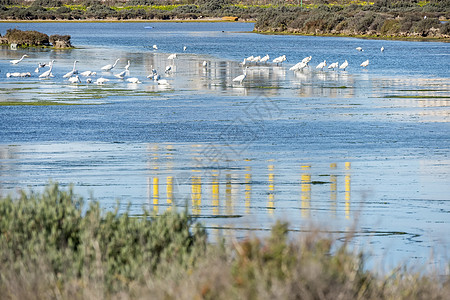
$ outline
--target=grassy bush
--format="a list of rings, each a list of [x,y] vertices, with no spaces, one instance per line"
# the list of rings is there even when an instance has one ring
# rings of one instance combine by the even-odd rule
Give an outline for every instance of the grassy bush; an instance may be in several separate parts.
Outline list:
[[[375,274],[365,268],[365,258],[362,253],[350,251],[348,245],[349,239],[338,247],[333,238],[313,231],[295,240],[288,238],[288,225],[279,222],[273,228],[270,236],[264,239],[250,237],[242,241],[232,240],[207,245],[205,231],[185,213],[170,212],[159,216],[149,214],[146,210],[141,217],[131,217],[128,212],[119,215],[117,208],[112,212],[103,212],[95,201],[88,205],[69,188],[66,192],[54,184],[47,187],[43,193],[23,193],[15,199],[8,197],[0,200],[0,294],[2,299],[144,299],[285,299],[443,299],[450,293],[450,281],[448,277],[443,281],[432,275],[417,275],[403,268],[397,269],[387,278]]]

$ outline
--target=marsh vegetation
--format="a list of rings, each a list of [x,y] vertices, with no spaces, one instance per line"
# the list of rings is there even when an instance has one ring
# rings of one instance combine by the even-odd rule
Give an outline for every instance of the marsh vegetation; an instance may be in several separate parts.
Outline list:
[[[338,244],[335,237],[312,230],[296,238],[289,237],[287,224],[278,222],[266,238],[249,237],[242,240],[230,239],[208,243],[204,227],[185,212],[169,211],[161,215],[156,215],[144,209],[142,215],[136,216],[126,212],[119,214],[117,210],[103,211],[95,200],[86,201],[75,194],[72,188],[64,189],[55,184],[49,184],[42,193],[32,192],[21,192],[19,196],[2,198],[0,202],[0,276],[0,292],[4,299],[42,299],[46,298],[71,299],[135,299],[146,298],[150,295],[155,299],[233,299],[237,298],[256,299],[337,299],[443,299],[450,293],[450,282],[448,277],[440,278],[435,274],[419,274],[401,267],[384,276],[366,269],[367,255],[351,249],[351,236],[347,236]]]

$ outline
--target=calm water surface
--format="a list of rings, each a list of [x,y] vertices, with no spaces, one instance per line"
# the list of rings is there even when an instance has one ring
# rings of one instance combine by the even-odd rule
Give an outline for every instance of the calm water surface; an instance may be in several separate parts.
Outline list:
[[[106,209],[111,209],[119,198],[124,209],[130,202],[132,212],[139,215],[143,206],[158,212],[185,206],[202,221],[213,235],[245,236],[251,232],[263,235],[277,219],[287,220],[293,232],[307,230],[311,224],[319,224],[340,238],[356,227],[355,245],[373,253],[372,265],[384,269],[403,263],[413,266],[418,263],[444,272],[448,259],[450,220],[450,108],[450,44],[368,40],[344,38],[257,35],[250,32],[254,24],[224,23],[0,23],[0,31],[3,35],[8,28],[30,29],[52,34],[70,34],[77,49],[64,51],[30,49],[13,51],[6,48],[0,49],[0,102],[53,102],[82,105],[53,106],[0,106],[0,195],[12,194],[19,188],[41,189],[50,179],[65,185],[73,183],[77,192],[87,197],[92,193]],[[110,80],[105,86],[83,83],[76,85],[70,84],[61,76],[71,70],[74,59],[79,61],[77,68],[80,72],[90,70]],[[248,67],[246,80],[241,84],[231,80],[244,72],[240,62],[246,57],[266,54],[273,58],[285,54],[288,59],[282,66],[267,64]],[[54,78],[42,80],[34,70],[39,62],[54,60]],[[342,63],[346,58],[350,65],[346,71],[318,70],[314,67],[322,61]],[[143,84],[131,84],[114,76],[122,70],[129,59],[131,64],[129,77],[138,77]],[[308,55],[312,56],[311,67],[301,72],[288,71],[290,67]],[[146,77],[154,67],[170,84],[159,85]],[[6,72],[32,72],[30,78],[6,78]],[[110,72],[100,72],[102,66],[113,62],[120,57],[117,67]],[[30,56],[18,65],[8,63],[26,53]],[[366,59],[371,61],[366,70],[358,65]],[[166,59],[169,53],[178,53],[174,61]],[[167,65],[172,65],[171,73],[163,74]],[[366,51],[355,51],[359,45]]]

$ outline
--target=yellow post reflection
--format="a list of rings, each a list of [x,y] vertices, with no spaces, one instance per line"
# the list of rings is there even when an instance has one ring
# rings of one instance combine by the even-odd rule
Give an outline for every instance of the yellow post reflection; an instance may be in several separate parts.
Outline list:
[[[192,181],[191,188],[192,194],[191,192],[192,198],[192,213],[195,215],[199,215],[201,212],[201,177],[199,176],[193,176],[191,177]]]
[[[345,217],[346,219],[350,219],[350,210],[351,190],[351,179],[350,174],[351,164],[350,162],[346,162],[345,164],[345,168],[346,172],[344,182],[345,180]]]
[[[337,203],[337,176],[333,174],[331,174],[330,177],[330,195],[331,211],[334,217],[335,215],[336,217]],[[331,163],[329,168],[333,170],[337,168],[337,164],[335,163]]]
[[[269,165],[268,168],[269,173],[268,176],[269,187],[268,200],[268,210],[269,214],[273,214],[274,208],[275,208],[274,203],[274,165]]]
[[[252,180],[251,167],[246,167],[245,170],[246,170],[245,179],[245,213],[248,214],[250,213],[251,201],[251,194],[252,190],[251,183]]]
[[[159,178],[154,176],[152,185],[153,199],[153,208],[155,212],[158,212],[159,208]]]
[[[212,175],[212,201],[213,211],[213,215],[219,215],[219,187],[218,174],[214,173]]]
[[[305,166],[301,166],[301,168],[304,173],[301,174],[301,216],[304,218],[309,219],[310,215],[310,211],[311,191],[311,176],[309,172],[305,172],[303,171],[307,171],[311,168],[310,167],[309,165],[303,165]]]
[[[226,175],[226,185],[225,190],[226,208],[226,212],[228,215],[232,215],[234,213],[233,209],[232,196],[232,177],[230,173],[229,173],[227,174]]]
[[[173,176],[167,176],[166,183],[166,184],[167,204],[169,205],[168,208],[168,210],[170,210],[172,206],[171,206],[173,203]]]

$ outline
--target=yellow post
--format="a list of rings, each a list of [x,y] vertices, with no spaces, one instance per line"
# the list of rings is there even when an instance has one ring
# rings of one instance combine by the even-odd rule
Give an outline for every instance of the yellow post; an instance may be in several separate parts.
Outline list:
[[[302,173],[301,176],[301,216],[304,218],[308,219],[310,217],[310,213],[311,191],[311,177],[310,173]],[[305,166],[301,166],[301,169],[306,171],[310,169],[310,165],[303,165]]]
[[[159,179],[158,177],[154,177],[153,180],[152,188],[153,194],[153,207],[156,213],[159,209]]]
[[[245,177],[245,205],[246,211],[245,209],[246,214],[249,214],[250,212],[251,200],[251,188],[252,190],[251,184],[252,178],[251,171],[251,167],[246,167],[247,174],[246,172]]]
[[[273,214],[274,210],[274,184],[275,186],[274,177],[274,165],[269,165],[268,168],[269,173],[268,176],[269,187],[268,200],[268,210],[269,214]]]
[[[217,174],[213,174],[212,181],[212,199],[213,211],[213,215],[218,215],[219,213],[219,185],[218,176]]]
[[[350,211],[351,191],[351,179],[350,172],[346,172],[344,180],[345,182],[345,215],[346,219],[350,219]],[[350,162],[346,162],[345,165],[345,169],[348,171],[350,171],[351,167],[351,163]]]

